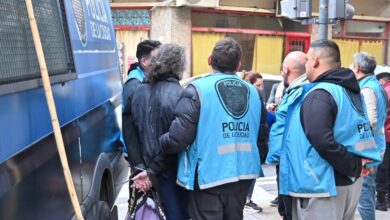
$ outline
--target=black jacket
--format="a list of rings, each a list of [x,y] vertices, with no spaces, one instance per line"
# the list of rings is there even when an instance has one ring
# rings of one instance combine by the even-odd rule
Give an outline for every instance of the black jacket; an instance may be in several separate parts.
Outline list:
[[[326,91],[321,89],[322,90],[315,90],[306,96],[302,105],[300,114],[302,126],[307,137],[310,142],[314,147],[322,158],[329,162],[333,167],[335,172],[336,185],[340,186],[345,185],[349,185],[353,183],[347,176],[359,177],[361,172],[362,166],[361,158],[350,153],[347,150],[344,146],[336,142],[333,135],[333,129],[337,114],[338,108],[331,94]],[[342,68],[335,70],[329,71],[319,76],[314,82],[325,82],[337,84],[345,88],[348,96],[354,103],[357,108],[363,109],[363,102],[360,95],[360,88],[352,70]]]
[[[142,157],[140,157],[141,154],[138,147],[140,144],[137,134],[134,127],[133,122],[131,111],[131,105],[134,94],[136,90],[142,83],[138,79],[134,78],[127,81],[126,82],[123,87],[123,100],[122,123],[122,129],[124,141],[128,152],[128,161],[132,168],[137,167],[141,169],[145,169],[146,167],[144,164]]]
[[[170,125],[174,117],[174,110],[177,104],[182,91],[183,90],[179,83],[176,75],[170,75],[160,79],[155,83],[144,83],[137,88],[132,98],[131,111],[135,133],[136,133],[140,144],[136,145],[128,146],[129,150],[129,157],[136,160],[131,164],[135,164],[141,160],[147,169],[149,177],[163,175],[164,171],[168,169],[177,169],[177,154],[165,155],[162,152],[158,139],[161,135],[168,131]],[[134,153],[136,155],[130,155]]]

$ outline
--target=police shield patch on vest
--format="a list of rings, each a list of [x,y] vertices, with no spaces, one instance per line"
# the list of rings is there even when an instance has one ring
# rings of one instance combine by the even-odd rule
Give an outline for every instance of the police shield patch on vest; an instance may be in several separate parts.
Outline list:
[[[219,80],[216,84],[215,88],[218,95],[220,101],[226,113],[233,117],[235,119],[240,119],[245,116],[248,110],[249,106],[249,94],[250,94],[248,86],[240,80],[232,78],[225,79]],[[240,137],[249,138],[249,124],[244,122],[237,121],[235,122],[222,122],[223,137],[226,138]]]
[[[222,79],[217,82],[215,88],[218,95],[219,99],[225,110],[229,115],[236,119],[240,119],[245,116],[248,110],[249,104],[249,89],[247,85],[239,80],[234,78],[228,78],[226,79]]]

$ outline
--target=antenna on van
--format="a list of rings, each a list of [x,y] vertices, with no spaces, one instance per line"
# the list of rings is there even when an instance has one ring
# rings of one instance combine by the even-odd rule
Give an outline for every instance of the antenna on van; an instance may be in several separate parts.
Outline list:
[[[75,213],[77,220],[84,220],[79,203],[73,181],[70,171],[66,154],[63,140],[59,123],[52,91],[43,50],[38,28],[34,13],[32,2],[31,0],[25,0],[28,13],[30,25],[31,29],[36,52],[39,62],[44,89],[47,102],[51,118],[56,143],[60,158],[68,190]]]

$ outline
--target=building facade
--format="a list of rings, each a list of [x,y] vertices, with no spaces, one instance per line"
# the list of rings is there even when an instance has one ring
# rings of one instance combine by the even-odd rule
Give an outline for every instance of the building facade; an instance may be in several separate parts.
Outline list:
[[[145,39],[153,39],[165,42],[175,42],[187,48],[188,66],[185,77],[188,77],[209,72],[207,60],[215,43],[226,36],[232,37],[242,44],[243,56],[241,70],[252,70],[262,73],[279,74],[281,63],[285,55],[292,51],[298,50],[307,52],[311,41],[317,38],[317,25],[303,25],[280,16],[279,0],[203,0],[193,1],[189,0],[165,1],[112,0],[111,6],[116,33],[117,41],[123,48],[122,60],[124,73],[132,62],[135,62],[135,52],[137,43]],[[347,68],[352,61],[354,52],[367,51],[376,57],[378,64],[390,64],[389,50],[390,12],[390,1],[384,0],[369,1],[359,0],[349,0],[355,8],[355,15],[352,20],[340,21],[335,24],[329,25],[329,36],[335,40],[340,47],[342,58],[342,65]],[[318,16],[318,0],[312,0],[313,16]],[[176,6],[182,2],[198,2],[191,6]],[[217,7],[207,5],[216,3]]]

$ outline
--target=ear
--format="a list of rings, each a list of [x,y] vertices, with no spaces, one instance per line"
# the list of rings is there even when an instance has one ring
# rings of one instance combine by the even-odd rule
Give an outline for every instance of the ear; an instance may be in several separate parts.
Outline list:
[[[320,65],[320,61],[318,57],[314,58],[314,60],[313,67],[316,68]]]
[[[208,65],[211,66],[211,63],[212,59],[210,55],[208,58]]]
[[[290,75],[291,71],[290,67],[286,67],[286,72],[283,74],[287,77]]]
[[[142,57],[140,61],[141,64],[144,68],[147,64],[147,59],[144,57]]]
[[[357,65],[353,67],[355,68],[354,69],[355,73],[359,73],[361,70],[361,68]]]

